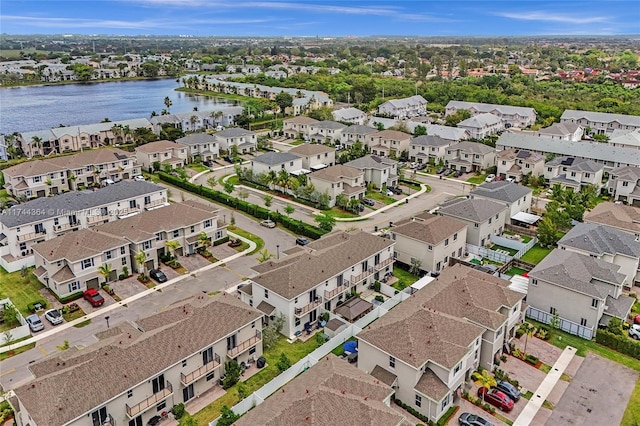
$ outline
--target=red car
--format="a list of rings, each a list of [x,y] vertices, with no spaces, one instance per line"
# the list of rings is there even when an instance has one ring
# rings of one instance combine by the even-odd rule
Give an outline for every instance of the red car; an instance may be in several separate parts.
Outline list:
[[[91,288],[92,289],[87,289],[84,293],[84,299],[85,299],[94,307],[98,307],[104,304],[105,301],[103,297],[99,294],[98,290]]]
[[[485,387],[480,387],[478,390],[478,397],[482,398],[484,394],[484,401],[495,406],[501,410],[509,412],[513,409],[514,403],[512,399],[511,399],[504,393],[495,388],[490,389],[490,390]]]

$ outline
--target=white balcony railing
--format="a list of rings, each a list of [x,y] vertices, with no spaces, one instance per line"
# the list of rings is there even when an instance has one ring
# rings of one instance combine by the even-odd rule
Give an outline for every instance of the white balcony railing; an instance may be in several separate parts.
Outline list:
[[[155,406],[161,401],[173,394],[173,387],[169,381],[165,381],[165,387],[147,398],[136,405],[130,406],[126,404],[126,410],[127,416],[131,419],[133,419],[150,408]]]

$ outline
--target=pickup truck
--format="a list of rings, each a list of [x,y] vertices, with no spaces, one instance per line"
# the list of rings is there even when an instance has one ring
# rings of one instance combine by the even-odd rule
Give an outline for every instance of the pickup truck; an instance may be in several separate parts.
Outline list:
[[[104,304],[105,300],[99,293],[98,290],[91,288],[92,289],[87,289],[84,293],[84,299],[85,299],[94,307],[98,307]]]

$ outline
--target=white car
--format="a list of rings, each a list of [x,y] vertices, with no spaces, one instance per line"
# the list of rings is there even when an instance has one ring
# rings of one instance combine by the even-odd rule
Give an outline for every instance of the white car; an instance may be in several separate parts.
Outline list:
[[[140,175],[138,175],[133,178],[136,181],[144,181],[146,180],[144,176]]]
[[[636,340],[640,340],[640,324],[634,324],[630,326],[629,331],[629,336]]]
[[[485,182],[492,182],[494,181],[496,177],[495,174],[490,174],[485,178]]]
[[[509,183],[513,183],[515,182],[515,178],[511,177],[509,177],[504,180]]]
[[[44,317],[54,326],[62,323],[64,320],[62,316],[59,311],[60,310],[54,309],[52,309],[45,312]]]

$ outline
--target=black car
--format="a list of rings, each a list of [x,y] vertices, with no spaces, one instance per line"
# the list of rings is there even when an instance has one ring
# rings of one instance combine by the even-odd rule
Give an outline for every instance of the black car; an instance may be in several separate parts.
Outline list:
[[[363,200],[362,198],[362,203],[369,206],[374,206],[375,204],[374,200],[373,200],[369,198],[364,198]]]
[[[436,171],[436,174],[442,174],[446,169],[444,167],[440,167],[442,168],[438,168]]]
[[[451,174],[452,172],[452,170],[448,168],[444,170],[442,174],[445,176],[447,176]]]
[[[213,162],[208,160],[204,161],[203,160],[202,164],[207,167],[211,167],[213,166]]]
[[[157,269],[153,269],[149,272],[149,276],[153,279],[159,283],[163,283],[167,281],[168,280],[166,276],[161,270]]]
[[[387,188],[397,195],[402,195],[403,193],[402,189],[398,187],[392,186]]]
[[[231,157],[227,156],[223,157],[224,160],[230,163],[233,163],[234,161]]]
[[[519,390],[514,386],[510,383],[505,381],[498,381],[496,387],[498,389],[504,393],[509,397],[515,402],[519,400],[521,396]]]
[[[462,170],[458,170],[454,175],[455,178],[457,178],[461,177],[464,173]]]
[[[362,204],[358,204],[357,208],[358,212],[363,212],[365,210],[365,206]]]
[[[470,413],[462,413],[458,419],[459,426],[494,426],[489,421],[477,415]]]
[[[309,244],[309,240],[307,238],[301,237],[297,237],[296,240],[296,244],[299,245],[304,246],[308,244]]]

